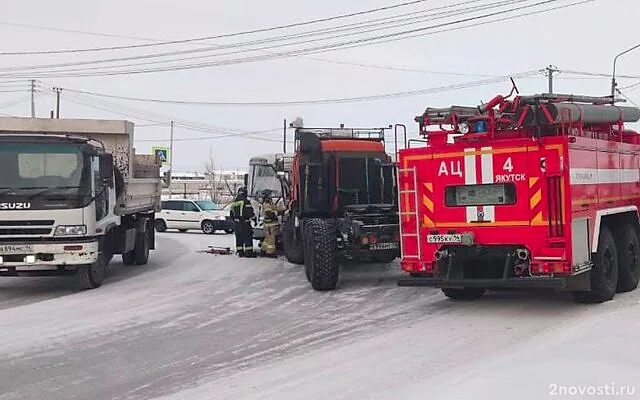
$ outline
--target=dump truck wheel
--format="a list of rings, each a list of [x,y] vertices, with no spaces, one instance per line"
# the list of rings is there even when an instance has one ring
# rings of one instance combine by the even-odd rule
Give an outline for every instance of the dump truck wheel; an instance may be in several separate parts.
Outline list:
[[[621,293],[631,291],[637,288],[640,278],[640,240],[636,231],[632,225],[627,225],[621,233],[617,242],[617,249],[619,265],[619,273],[617,285],[617,292]]]
[[[580,303],[601,303],[610,300],[615,296],[618,280],[619,269],[618,266],[618,255],[614,239],[612,234],[608,227],[601,225],[598,246],[598,250],[594,258],[594,264],[590,272],[591,291],[585,292],[574,292],[574,299]]]
[[[165,221],[161,219],[156,219],[154,224],[155,226],[155,230],[158,232],[164,232],[167,230],[167,226]]]
[[[135,248],[133,252],[134,254],[134,258],[135,264],[140,265],[146,265],[148,262],[150,250],[149,238],[149,234],[146,232],[137,235]]]
[[[79,267],[77,272],[81,281],[83,287],[87,289],[94,289],[99,287],[103,284],[106,273],[106,267],[104,257],[100,251],[97,261],[92,264],[80,267]]]
[[[290,218],[284,223],[281,234],[284,253],[288,261],[294,264],[301,265],[305,263],[303,241],[300,235],[297,235],[297,241],[294,237],[295,226],[294,225],[294,219]]]
[[[126,253],[122,254],[122,258],[123,264],[128,265],[135,265],[136,262],[135,257],[135,251],[133,251]]]
[[[339,268],[337,253],[337,244],[334,226],[330,221],[315,218],[307,221],[304,231],[305,257],[305,268],[309,268],[310,282],[314,290],[322,291],[335,290],[338,284]]]
[[[464,289],[456,288],[443,288],[442,291],[447,297],[456,300],[462,300],[466,301],[480,299],[485,293],[487,289],[481,288],[462,288]]]

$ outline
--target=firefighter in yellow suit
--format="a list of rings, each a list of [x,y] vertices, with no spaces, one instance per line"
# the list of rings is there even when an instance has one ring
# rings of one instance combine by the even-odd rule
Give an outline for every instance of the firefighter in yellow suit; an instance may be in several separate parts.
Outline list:
[[[280,215],[284,212],[284,209],[275,204],[272,199],[270,190],[267,189],[262,192],[261,201],[262,199],[262,213],[265,236],[262,242],[261,249],[261,255],[273,258],[277,256],[276,251],[276,238],[280,228],[280,224],[277,216]]]

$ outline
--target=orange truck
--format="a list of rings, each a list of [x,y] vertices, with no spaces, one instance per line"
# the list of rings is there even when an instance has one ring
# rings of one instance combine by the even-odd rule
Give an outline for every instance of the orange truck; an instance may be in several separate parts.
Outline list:
[[[348,262],[390,262],[400,255],[396,167],[391,158],[385,151],[384,138],[386,128],[372,129],[345,128],[342,124],[339,128],[295,128],[295,153],[291,175],[291,195],[289,207],[283,219],[282,238],[285,255],[290,262],[304,264],[306,277],[315,290],[333,290],[338,286],[340,264]]]

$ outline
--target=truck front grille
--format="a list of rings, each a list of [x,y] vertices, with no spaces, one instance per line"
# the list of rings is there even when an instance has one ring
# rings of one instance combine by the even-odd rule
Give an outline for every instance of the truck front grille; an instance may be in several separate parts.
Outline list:
[[[12,227],[29,226],[51,226],[54,224],[54,220],[0,220],[0,227],[4,227],[8,226]]]
[[[51,234],[55,220],[0,220],[0,237],[5,236],[14,236],[47,235]]]

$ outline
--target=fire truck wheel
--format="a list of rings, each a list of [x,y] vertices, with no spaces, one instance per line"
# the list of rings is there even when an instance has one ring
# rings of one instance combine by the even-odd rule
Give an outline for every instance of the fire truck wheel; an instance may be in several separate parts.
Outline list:
[[[575,300],[580,303],[601,303],[612,299],[616,292],[619,270],[618,265],[618,257],[615,242],[612,234],[608,226],[602,225],[600,230],[598,246],[598,250],[594,258],[594,264],[590,272],[591,291],[585,292],[575,292],[574,295]]]
[[[337,241],[334,226],[331,221],[315,218],[313,218],[307,221],[304,231],[304,247],[305,268],[309,268],[310,282],[314,290],[322,291],[335,290],[338,284],[339,268],[337,253]]]
[[[287,259],[290,263],[301,265],[305,263],[304,259],[303,244],[300,235],[297,235],[297,240],[294,239],[294,230],[295,230],[293,217],[287,220],[283,225],[281,238],[284,252]]]
[[[467,301],[471,300],[475,300],[481,297],[485,294],[486,289],[482,288],[465,288],[461,289],[457,288],[443,288],[442,291],[447,297],[456,300],[463,300]]]
[[[617,247],[619,266],[619,275],[617,285],[617,292],[622,293],[634,290],[638,285],[640,278],[640,241],[636,229],[631,225],[627,225],[621,234],[617,243]]]

